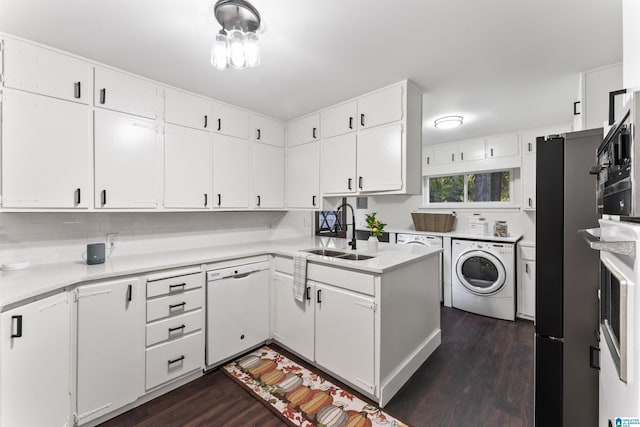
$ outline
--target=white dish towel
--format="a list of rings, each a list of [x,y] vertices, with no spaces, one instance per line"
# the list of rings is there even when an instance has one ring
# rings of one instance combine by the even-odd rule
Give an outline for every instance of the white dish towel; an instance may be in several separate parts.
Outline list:
[[[300,302],[303,302],[306,285],[307,267],[307,258],[312,254],[305,252],[298,252],[294,254],[293,261],[294,261],[293,282],[293,294],[295,299]]]

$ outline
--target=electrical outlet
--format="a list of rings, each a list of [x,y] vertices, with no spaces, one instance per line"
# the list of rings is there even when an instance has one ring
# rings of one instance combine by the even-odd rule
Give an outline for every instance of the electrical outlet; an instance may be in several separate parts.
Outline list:
[[[115,249],[118,239],[119,233],[108,233],[106,236],[106,246],[109,253],[113,251]]]

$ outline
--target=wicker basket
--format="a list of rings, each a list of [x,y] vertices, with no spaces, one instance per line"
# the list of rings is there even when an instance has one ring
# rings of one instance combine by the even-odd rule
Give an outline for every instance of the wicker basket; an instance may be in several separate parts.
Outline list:
[[[415,228],[418,231],[447,232],[451,231],[456,217],[455,213],[446,214],[426,213],[413,212],[411,213]]]

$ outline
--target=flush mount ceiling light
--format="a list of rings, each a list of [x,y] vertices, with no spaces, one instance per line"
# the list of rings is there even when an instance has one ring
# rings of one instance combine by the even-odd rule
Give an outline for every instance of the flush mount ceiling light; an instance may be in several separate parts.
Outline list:
[[[445,129],[457,127],[463,124],[463,116],[451,115],[453,116],[446,116],[439,118],[434,121],[434,126],[439,129]]]
[[[230,67],[241,69],[248,67],[257,67],[260,63],[260,54],[256,32],[260,26],[261,20],[259,12],[248,2],[244,0],[218,0],[214,7],[214,14],[216,19],[222,27],[219,33],[215,35],[211,55],[211,63],[216,69],[224,70]]]

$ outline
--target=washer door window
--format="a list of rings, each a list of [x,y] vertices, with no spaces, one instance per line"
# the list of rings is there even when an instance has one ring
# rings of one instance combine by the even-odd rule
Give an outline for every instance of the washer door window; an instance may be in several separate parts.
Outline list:
[[[462,253],[457,261],[456,268],[457,276],[462,285],[471,292],[475,294],[484,295],[492,294],[499,291],[503,287],[506,277],[506,272],[504,266],[497,257],[488,252],[477,250]]]

